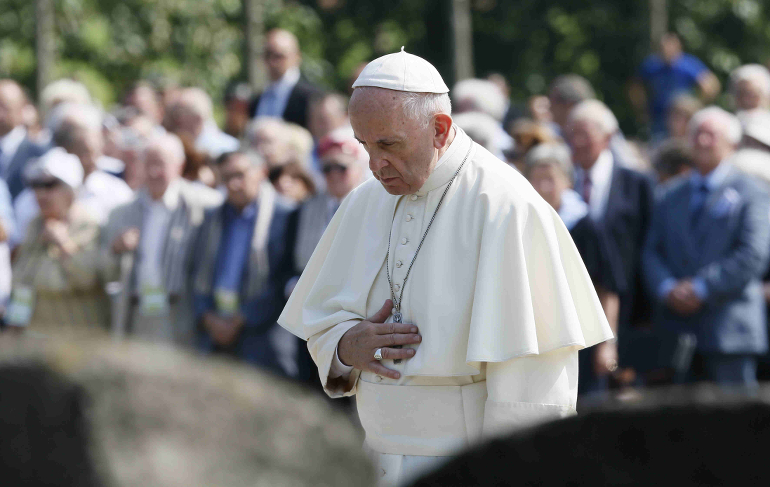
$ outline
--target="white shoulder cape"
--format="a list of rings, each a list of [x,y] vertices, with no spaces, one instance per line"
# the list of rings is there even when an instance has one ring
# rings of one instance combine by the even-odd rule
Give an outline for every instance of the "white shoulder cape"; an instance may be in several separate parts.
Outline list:
[[[405,363],[403,375],[455,376],[477,374],[482,362],[502,362],[517,357],[544,353],[565,347],[585,348],[613,337],[588,273],[567,230],[558,215],[519,173],[459,132],[453,143],[473,145],[468,160],[450,189],[411,272],[406,291],[410,296],[410,307],[404,311],[405,322],[418,324],[423,338],[416,355]],[[374,281],[383,266],[398,196],[389,195],[375,178],[368,180],[347,196],[326,230],[279,319],[279,324],[304,340],[349,320],[362,320],[380,308],[389,295],[370,296]],[[446,185],[441,186],[426,196],[435,199],[430,214]],[[462,148],[460,158],[468,151]]]

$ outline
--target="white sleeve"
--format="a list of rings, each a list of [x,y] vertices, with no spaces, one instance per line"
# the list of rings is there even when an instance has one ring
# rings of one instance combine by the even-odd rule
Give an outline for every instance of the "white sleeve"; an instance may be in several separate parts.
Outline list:
[[[335,347],[335,352],[330,369],[328,377],[332,379],[340,378],[346,381],[353,369],[353,367],[351,366],[344,365],[339,358],[338,351]]]
[[[315,335],[311,336],[308,340],[308,349],[319,371],[319,377],[326,393],[331,397],[341,397],[355,394],[355,388],[360,371],[351,367],[347,367],[339,361],[337,354],[337,346],[341,338],[349,329],[358,324],[361,320],[350,320],[338,324]]]
[[[509,433],[516,430],[576,414],[577,385],[578,377],[578,350],[572,347],[567,347],[543,354],[517,358],[498,363],[487,363],[487,398],[484,415],[483,434],[485,438]]]

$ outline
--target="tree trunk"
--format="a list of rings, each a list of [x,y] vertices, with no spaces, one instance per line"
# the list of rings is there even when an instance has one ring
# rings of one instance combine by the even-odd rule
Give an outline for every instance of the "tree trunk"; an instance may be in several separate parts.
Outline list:
[[[37,68],[37,91],[38,97],[48,83],[52,81],[55,62],[55,36],[54,7],[52,0],[36,0],[36,46]]]
[[[650,10],[650,35],[651,51],[658,51],[660,41],[664,34],[666,34],[668,30],[668,17],[667,0],[649,0]]]
[[[267,78],[265,70],[264,57],[263,53],[264,49],[264,42],[265,28],[264,24],[265,10],[265,0],[243,0],[245,44],[245,60],[247,67],[248,81],[250,86],[255,92],[259,92],[264,88]]]
[[[454,68],[455,82],[465,79],[474,77],[473,56],[473,44],[471,10],[471,4],[470,0],[452,0],[452,20]]]

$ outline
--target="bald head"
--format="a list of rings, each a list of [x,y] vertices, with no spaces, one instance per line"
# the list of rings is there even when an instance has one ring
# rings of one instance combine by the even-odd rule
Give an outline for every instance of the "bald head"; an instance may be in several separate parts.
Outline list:
[[[289,69],[300,66],[301,61],[301,56],[299,43],[295,35],[288,31],[281,29],[272,29],[267,35],[264,56],[270,80],[274,82],[282,78]]]
[[[193,87],[180,90],[174,99],[168,110],[169,120],[169,124],[168,128],[173,132],[190,134],[188,135],[195,139],[201,132],[206,122],[212,119],[213,115],[213,104],[211,99],[207,93],[199,88]]]
[[[23,110],[27,103],[26,97],[20,85],[14,81],[9,79],[0,80],[0,137],[5,135],[23,122]]]

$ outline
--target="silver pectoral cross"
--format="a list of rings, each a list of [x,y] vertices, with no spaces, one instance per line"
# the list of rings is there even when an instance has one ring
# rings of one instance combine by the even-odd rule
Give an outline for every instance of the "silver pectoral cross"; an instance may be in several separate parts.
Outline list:
[[[394,323],[402,323],[402,315],[399,311],[395,311],[393,314]],[[400,359],[395,359],[393,364],[400,364],[402,360]],[[402,346],[400,345],[395,345],[391,348],[402,348]]]

